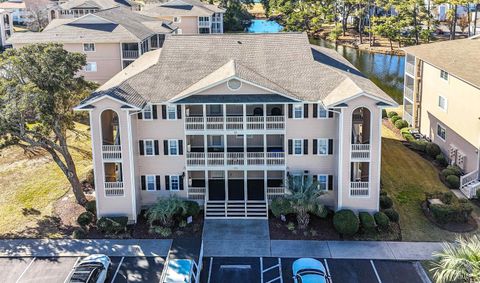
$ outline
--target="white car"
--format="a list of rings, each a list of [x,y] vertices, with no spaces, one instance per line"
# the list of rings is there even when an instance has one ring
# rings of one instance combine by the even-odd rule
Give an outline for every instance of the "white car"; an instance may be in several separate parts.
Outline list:
[[[100,254],[94,254],[82,259],[79,263],[75,265],[67,281],[65,282],[76,283],[104,283],[106,279],[109,266],[110,266],[111,262],[110,258],[108,256]]]
[[[293,272],[293,278],[295,283],[325,283],[330,282],[330,278],[326,271],[325,266],[319,261],[315,259],[311,258],[300,258],[294,262],[292,266]]]

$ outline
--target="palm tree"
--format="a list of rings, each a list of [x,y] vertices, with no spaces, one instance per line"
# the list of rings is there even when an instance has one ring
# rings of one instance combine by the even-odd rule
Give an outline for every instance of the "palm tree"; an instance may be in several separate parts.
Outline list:
[[[434,273],[434,279],[438,282],[466,282],[471,283],[480,281],[480,238],[478,235],[474,235],[468,238],[458,237],[454,243],[444,243],[444,251],[434,254],[437,259],[433,264],[434,267],[430,270]]]
[[[290,177],[288,181],[288,185],[287,187],[290,193],[287,198],[290,203],[290,205],[296,216],[299,229],[306,229],[310,221],[310,217],[309,213],[321,216],[325,215],[326,210],[324,206],[320,201],[320,197],[323,193],[319,190],[317,181],[309,181],[302,177],[303,180],[295,180],[294,178]]]

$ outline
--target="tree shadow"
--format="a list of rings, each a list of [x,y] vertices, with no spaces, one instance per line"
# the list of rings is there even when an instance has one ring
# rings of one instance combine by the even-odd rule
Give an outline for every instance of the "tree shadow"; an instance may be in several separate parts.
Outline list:
[[[39,215],[42,213],[38,210],[33,208],[22,208],[22,214],[25,216],[30,216]]]
[[[45,216],[37,220],[36,224],[19,231],[4,234],[0,236],[0,238],[7,239],[35,238],[68,238],[76,227],[75,226],[67,225],[63,224],[61,218],[54,216]],[[35,215],[40,215],[38,214],[32,214]]]

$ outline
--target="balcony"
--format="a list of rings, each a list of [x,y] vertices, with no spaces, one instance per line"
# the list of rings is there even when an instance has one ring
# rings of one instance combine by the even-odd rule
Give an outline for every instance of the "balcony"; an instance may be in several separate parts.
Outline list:
[[[188,199],[193,200],[203,200],[205,199],[205,195],[206,189],[205,187],[189,187],[188,190]]]
[[[202,152],[188,152],[186,156],[187,160],[187,166],[193,167],[212,166],[236,166],[253,165],[260,166],[264,165],[281,166],[285,164],[285,152],[210,152],[206,153]]]
[[[186,117],[185,122],[185,129],[189,131],[217,130],[231,130],[235,131],[242,130],[283,130],[285,127],[285,120],[284,116],[210,116],[205,117]]]
[[[121,145],[102,145],[102,156],[104,160],[118,160],[122,158],[121,149]]]
[[[110,197],[118,196],[122,196],[124,195],[124,191],[123,182],[104,182],[105,194],[105,196]]]
[[[368,197],[369,195],[369,182],[365,182],[359,181],[361,182],[350,182],[350,196],[357,197]]]
[[[210,21],[199,21],[198,24],[199,27],[202,28],[209,28],[211,24]]]
[[[122,53],[123,51],[122,55],[123,53],[123,59],[137,59],[139,56],[139,51],[137,50],[123,50]]]
[[[414,63],[408,62],[406,62],[405,67],[406,73],[407,73],[413,76],[415,75],[414,70],[415,72],[415,67]]]
[[[370,158],[370,144],[352,144],[351,147],[351,159],[354,160],[360,160],[358,161],[365,160],[369,160]]]
[[[277,197],[281,197],[285,195],[286,193],[286,188],[284,187],[267,187],[267,196],[268,200],[272,200]]]
[[[411,101],[412,102],[414,101],[413,94],[414,93],[413,90],[413,86],[409,86],[405,85],[404,88],[404,97]]]

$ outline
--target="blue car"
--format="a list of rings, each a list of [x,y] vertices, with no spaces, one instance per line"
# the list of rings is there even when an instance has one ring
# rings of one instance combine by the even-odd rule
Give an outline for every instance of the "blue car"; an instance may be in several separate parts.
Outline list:
[[[292,266],[293,272],[293,278],[295,283],[325,283],[330,282],[330,278],[326,271],[325,266],[319,261],[315,259],[311,258],[302,258],[295,261]]]

